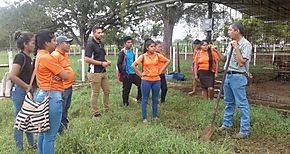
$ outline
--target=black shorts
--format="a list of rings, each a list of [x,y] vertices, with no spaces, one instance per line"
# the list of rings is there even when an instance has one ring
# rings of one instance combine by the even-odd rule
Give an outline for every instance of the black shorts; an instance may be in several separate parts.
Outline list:
[[[214,87],[214,72],[213,72],[206,70],[198,70],[198,75],[201,85],[201,86],[203,89],[207,89],[209,87]]]

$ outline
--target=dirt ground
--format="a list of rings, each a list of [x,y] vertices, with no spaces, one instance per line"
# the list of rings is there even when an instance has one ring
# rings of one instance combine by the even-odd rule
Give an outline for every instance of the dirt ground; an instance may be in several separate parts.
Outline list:
[[[262,79],[257,78],[253,81],[251,81],[249,87],[248,85],[247,90],[249,101],[252,105],[259,105],[268,106],[281,111],[282,115],[286,118],[288,118],[290,114],[290,81],[285,81],[276,79],[274,80],[263,76]],[[290,153],[290,142],[286,139],[281,139],[283,138],[277,139],[269,137],[261,137],[259,138],[255,137],[251,137],[246,140],[238,140],[234,143],[234,153],[277,153]],[[186,85],[178,83],[168,83],[168,87],[178,90],[186,94],[192,90],[192,85]],[[217,133],[213,136],[213,140],[217,141],[222,143],[224,139],[224,135]],[[198,94],[193,97],[201,97],[201,89],[198,89]],[[230,132],[230,136],[234,134],[234,132]],[[218,90],[219,85],[215,86]]]
[[[272,107],[279,110],[287,112],[289,111],[290,113],[290,81],[268,80],[270,81],[260,82],[251,82],[247,87],[247,91],[249,99],[249,101],[251,104],[267,106]],[[178,90],[184,93],[188,93],[188,92],[192,91],[192,85],[187,85],[172,83],[168,83],[168,87],[171,88]],[[220,86],[216,84],[215,88],[216,93],[215,96],[217,96],[218,90]],[[201,89],[198,89],[198,93],[195,97],[201,97]]]

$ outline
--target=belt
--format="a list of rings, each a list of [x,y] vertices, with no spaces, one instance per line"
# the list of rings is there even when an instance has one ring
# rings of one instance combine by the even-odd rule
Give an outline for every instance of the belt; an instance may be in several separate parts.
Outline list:
[[[245,72],[241,72],[233,71],[228,71],[227,74],[245,74]]]

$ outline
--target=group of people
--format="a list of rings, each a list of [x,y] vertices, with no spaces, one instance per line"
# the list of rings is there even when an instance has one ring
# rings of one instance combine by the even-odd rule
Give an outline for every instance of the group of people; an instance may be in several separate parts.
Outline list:
[[[29,32],[16,32],[15,37],[16,45],[21,51],[15,56],[9,78],[15,83],[12,89],[12,100],[15,108],[14,117],[16,117],[21,108],[27,92],[35,92],[34,100],[39,103],[47,96],[50,96],[49,107],[49,113],[50,129],[45,132],[39,133],[37,144],[35,141],[32,133],[26,132],[29,148],[37,148],[40,154],[54,153],[54,146],[57,133],[62,133],[68,126],[68,109],[70,108],[72,96],[72,85],[74,81],[74,72],[69,61],[68,54],[72,40],[64,36],[60,36],[56,37],[52,31],[48,30],[42,30],[35,36]],[[152,40],[146,40],[144,52],[136,61],[132,49],[133,39],[127,35],[124,39],[124,47],[120,52],[117,64],[122,74],[123,90],[122,97],[124,106],[129,106],[129,94],[133,82],[138,88],[137,101],[142,101],[142,119],[143,123],[147,123],[147,102],[151,88],[153,95],[152,99],[153,117],[154,122],[158,119],[158,96],[161,84],[162,86],[162,97],[161,102],[165,102],[167,87],[164,72],[169,63],[169,61],[161,50],[161,43],[156,43]],[[111,65],[111,61],[106,59],[106,54],[103,43],[101,41],[103,34],[102,27],[94,26],[92,30],[93,36],[91,41],[89,41],[85,49],[85,62],[89,63],[88,78],[91,84],[91,107],[93,119],[102,115],[98,109],[98,98],[101,87],[104,93],[103,100],[103,112],[108,112],[109,92],[110,94],[108,75],[105,69]],[[23,132],[14,127],[14,139],[17,149],[23,151]],[[142,63],[142,72],[136,66]],[[34,60],[31,59],[33,52],[35,56]]]
[[[72,86],[74,79],[74,72],[71,66],[68,58],[68,54],[72,40],[64,36],[55,37],[54,33],[48,30],[42,30],[35,36],[29,32],[15,32],[15,38],[16,44],[20,51],[15,57],[11,71],[9,74],[10,79],[15,83],[12,89],[12,99],[15,109],[14,118],[21,109],[26,93],[36,90],[34,100],[37,102],[42,102],[46,96],[50,95],[49,108],[49,113],[50,129],[45,132],[39,133],[37,143],[34,141],[33,134],[26,132],[29,148],[36,148],[37,146],[40,154],[54,153],[54,145],[57,133],[61,133],[64,129],[68,127],[68,120],[67,116],[69,107],[70,107],[72,94]],[[14,138],[17,150],[23,151],[23,132],[15,128],[14,129]],[[34,61],[32,60],[31,55],[34,51],[36,56]],[[33,76],[36,75],[36,81],[35,83]],[[37,82],[37,91],[35,88]]]
[[[161,42],[155,42],[151,39],[145,40],[143,54],[136,59],[132,48],[134,41],[130,36],[125,36],[123,39],[123,47],[118,55],[117,68],[121,75],[122,87],[122,99],[124,107],[129,105],[129,97],[132,85],[135,84],[138,90],[136,100],[137,102],[141,102],[142,119],[143,123],[147,123],[147,104],[150,92],[152,89],[152,99],[153,121],[158,121],[158,97],[160,88],[161,86],[161,103],[165,102],[165,99],[167,91],[167,85],[164,72],[168,65],[169,61],[162,50]],[[85,52],[85,60],[89,65],[89,70],[88,77],[91,84],[91,98],[92,114],[94,118],[101,116],[101,114],[98,109],[98,98],[101,87],[104,93],[103,100],[103,111],[104,113],[108,111],[109,88],[108,75],[105,69],[110,66],[112,62],[105,58],[106,53],[102,41],[103,32],[101,27],[96,26],[92,28],[93,38],[87,45]],[[142,70],[140,71],[136,66],[142,64]]]
[[[190,95],[198,93],[197,92],[198,81],[200,81],[202,90],[202,94],[203,98],[207,100],[209,98],[212,100],[214,96],[214,82],[216,78],[217,80],[218,74],[218,60],[217,49],[210,43],[206,40],[201,41],[197,39],[193,43],[194,50],[193,52],[193,56],[192,71],[194,76],[193,83],[193,91],[189,92]]]
[[[67,113],[71,103],[72,91],[72,86],[74,79],[74,72],[70,64],[68,57],[68,53],[72,40],[64,36],[56,37],[53,32],[46,30],[41,30],[36,36],[28,32],[16,32],[15,37],[17,47],[22,51],[15,56],[11,72],[9,73],[10,78],[15,84],[12,91],[12,98],[15,109],[14,117],[20,110],[26,93],[33,90],[34,84],[37,83],[37,89],[34,97],[35,101],[40,102],[48,95],[51,97],[49,104],[50,124],[50,129],[46,132],[39,133],[38,138],[38,142],[36,145],[32,133],[26,133],[29,146],[32,148],[37,146],[40,154],[54,153],[54,146],[57,133],[61,133],[68,125]],[[235,136],[238,138],[244,138],[248,136],[250,132],[250,119],[249,104],[247,99],[245,87],[247,83],[247,79],[245,75],[248,73],[252,46],[243,36],[244,31],[243,26],[239,23],[234,23],[229,28],[228,32],[229,36],[232,40],[224,54],[209,46],[208,41],[194,41],[195,46],[194,53],[193,72],[194,74],[193,95],[196,91],[197,80],[201,80],[202,94],[205,99],[213,98],[214,79],[218,76],[218,59],[230,64],[225,81],[224,88],[224,99],[226,104],[223,123],[219,130],[224,131],[233,126],[233,119],[236,103],[241,112],[241,119],[240,132]],[[129,35],[123,38],[124,45],[119,53],[117,63],[117,68],[121,75],[122,87],[122,99],[124,107],[129,105],[129,97],[132,84],[136,85],[138,90],[136,100],[137,102],[141,102],[141,117],[144,124],[148,123],[147,112],[147,107],[150,91],[152,91],[152,122],[158,121],[158,96],[161,88],[161,103],[165,102],[167,91],[167,85],[165,77],[165,71],[170,62],[162,48],[162,43],[151,39],[145,40],[143,53],[136,60],[132,48],[134,41]],[[109,96],[110,92],[108,75],[106,71],[107,67],[111,66],[112,62],[106,58],[106,54],[102,40],[104,34],[102,28],[95,25],[92,29],[93,37],[88,43],[85,49],[85,62],[89,64],[88,72],[88,76],[91,86],[91,110],[93,119],[101,116],[98,106],[98,98],[101,87],[103,91],[103,113],[108,112],[109,108]],[[18,150],[23,150],[23,132],[14,128],[14,138],[16,146]],[[31,55],[35,50],[36,60],[33,62]],[[232,58],[228,59],[231,48],[234,50]],[[36,74],[36,83],[31,78],[34,73]],[[141,68],[136,67],[142,64]]]

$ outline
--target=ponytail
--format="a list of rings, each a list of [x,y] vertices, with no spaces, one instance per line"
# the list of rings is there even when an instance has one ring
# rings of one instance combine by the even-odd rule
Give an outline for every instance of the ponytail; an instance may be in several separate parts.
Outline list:
[[[19,50],[24,50],[25,44],[26,44],[31,41],[34,36],[32,33],[28,32],[24,32],[16,31],[14,35],[14,39],[16,43],[17,48],[21,49]]]
[[[209,71],[211,71],[213,67],[213,59],[212,52],[211,48],[208,48],[207,53],[208,51],[209,61]]]

